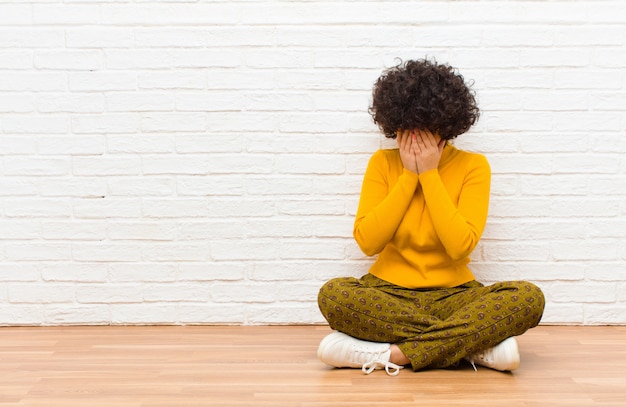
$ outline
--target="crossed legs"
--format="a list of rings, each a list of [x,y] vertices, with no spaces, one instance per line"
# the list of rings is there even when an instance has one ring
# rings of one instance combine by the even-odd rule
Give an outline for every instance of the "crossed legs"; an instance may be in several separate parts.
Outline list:
[[[318,300],[320,309],[332,328],[355,338],[373,342],[392,343],[392,356],[391,361],[398,364],[409,362],[414,370],[430,367],[439,368],[453,365],[463,358],[492,347],[510,337],[519,335],[538,324],[542,315],[545,301],[541,290],[531,283],[523,281],[504,282],[486,286],[474,281],[455,288],[416,290],[399,287],[368,274],[360,279],[350,278],[337,278],[329,281],[320,289]]]

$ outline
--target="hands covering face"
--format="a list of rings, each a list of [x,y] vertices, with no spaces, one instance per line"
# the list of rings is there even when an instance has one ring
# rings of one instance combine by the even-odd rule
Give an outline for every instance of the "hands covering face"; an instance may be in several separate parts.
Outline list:
[[[420,174],[432,169],[436,169],[440,160],[444,146],[446,141],[436,136],[428,130],[423,130],[418,129],[414,130],[397,130],[397,141],[402,162],[405,168],[412,172]]]

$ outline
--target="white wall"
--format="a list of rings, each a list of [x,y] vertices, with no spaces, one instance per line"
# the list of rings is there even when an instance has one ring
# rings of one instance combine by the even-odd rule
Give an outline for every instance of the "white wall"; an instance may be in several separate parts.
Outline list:
[[[316,304],[317,289],[328,277],[365,274],[371,260],[362,256],[350,235],[365,163],[376,149],[387,146],[367,114],[372,82],[397,58],[430,57],[457,66],[467,79],[474,79],[482,112],[478,126],[456,142],[460,147],[486,154],[493,168],[493,194],[490,219],[483,241],[473,256],[475,273],[482,282],[525,278],[542,286],[549,300],[544,323],[626,323],[626,4],[622,1],[179,1],[1,0],[0,13],[0,324],[217,323],[322,323]]]

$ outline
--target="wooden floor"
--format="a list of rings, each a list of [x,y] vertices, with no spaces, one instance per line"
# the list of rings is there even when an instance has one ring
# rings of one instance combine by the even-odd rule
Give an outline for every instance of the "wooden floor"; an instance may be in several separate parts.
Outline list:
[[[512,373],[502,373],[479,367],[477,373],[467,364],[455,369],[414,372],[406,369],[394,378],[378,370],[368,376],[355,369],[331,369],[315,359],[318,342],[330,331],[324,326],[282,326],[264,327],[198,326],[112,327],[12,327],[0,328],[0,406],[57,407],[115,407],[244,406],[256,407],[373,406],[626,406],[626,327],[584,327],[540,326],[518,338],[522,360],[520,368]]]

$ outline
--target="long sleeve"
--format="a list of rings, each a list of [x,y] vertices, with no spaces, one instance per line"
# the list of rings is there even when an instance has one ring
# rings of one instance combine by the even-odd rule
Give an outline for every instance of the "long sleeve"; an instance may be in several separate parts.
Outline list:
[[[357,215],[355,221],[353,233],[355,240],[364,253],[369,256],[379,253],[393,237],[402,220],[415,192],[418,181],[418,175],[402,168],[401,174],[390,190],[389,173],[389,162],[381,149],[371,157],[364,177]]]
[[[391,283],[408,288],[453,287],[475,279],[468,266],[470,254],[479,241],[486,223],[489,201],[490,179],[491,175],[489,165],[484,156],[459,150],[449,144],[445,146],[438,168],[418,175],[404,169],[398,150],[380,150],[372,156],[365,174],[353,233],[356,241],[366,255],[377,255],[376,260],[369,270],[371,274]]]
[[[457,203],[452,201],[440,176],[438,170],[431,170],[420,175],[420,182],[435,230],[447,253],[452,259],[457,260],[469,256],[478,243],[486,224],[490,192],[490,179],[491,175],[489,165],[485,158],[476,154],[475,159],[476,165],[468,167],[468,171],[465,175]]]

